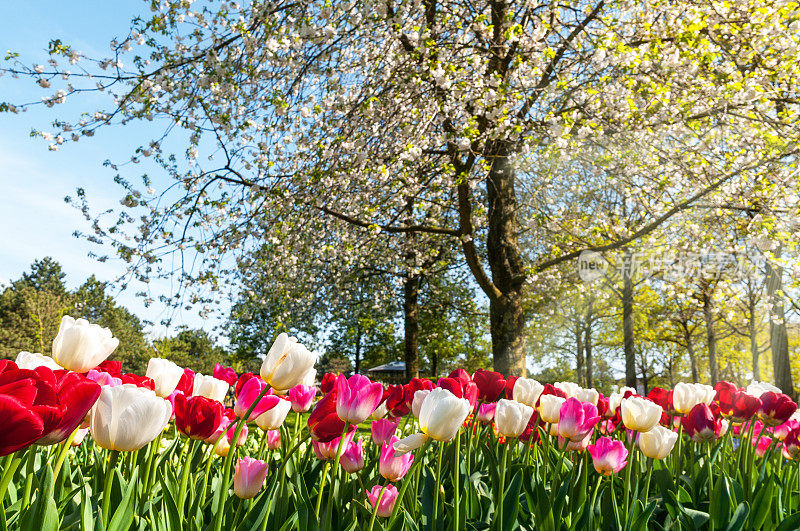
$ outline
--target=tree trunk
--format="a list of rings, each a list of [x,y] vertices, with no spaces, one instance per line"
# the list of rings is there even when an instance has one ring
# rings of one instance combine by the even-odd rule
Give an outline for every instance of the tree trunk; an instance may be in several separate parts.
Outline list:
[[[362,331],[360,321],[357,324],[356,333],[355,356],[354,370],[354,374],[359,374],[360,366],[361,349]]]
[[[759,347],[758,349],[756,322],[756,314],[755,301],[752,297],[749,302],[748,331],[750,342],[750,348],[752,360],[752,364],[753,380],[757,381],[761,380],[760,372]]]
[[[687,352],[689,356],[690,360],[690,366],[692,377],[692,383],[698,383],[699,379],[696,355],[693,342],[692,336],[687,326],[684,322],[682,326],[684,334],[684,338],[686,343]]]
[[[625,260],[623,267],[622,307],[623,329],[623,336],[626,378],[625,385],[633,388],[637,388],[636,362],[635,357],[633,326],[633,291],[632,268],[630,251],[626,251]]]
[[[575,332],[576,348],[576,361],[577,383],[580,385],[584,385],[583,380],[584,349],[583,344],[583,327],[577,323]]]
[[[437,353],[434,349],[431,354],[431,372],[430,376],[434,378],[437,377],[438,373],[438,355]]]
[[[405,337],[404,341],[405,367],[405,376],[408,381],[419,376],[418,351],[418,347],[419,309],[418,305],[419,285],[419,275],[410,274],[405,278],[404,285],[404,325]]]
[[[783,267],[773,267],[771,262],[767,261],[766,266],[768,299],[770,303],[770,344],[773,363],[775,384],[785,394],[795,397],[788,350],[788,337],[785,320],[785,314],[782,289],[782,283]],[[780,250],[776,253],[776,257],[780,255]]]
[[[702,294],[703,310],[703,315],[706,328],[707,338],[710,377],[711,381],[711,385],[715,385],[718,381],[718,366],[716,354],[716,334],[713,317],[713,292],[709,286],[705,286]]]
[[[586,366],[585,370],[586,376],[586,388],[593,388],[593,370],[592,345],[591,324],[587,322],[585,329],[585,339],[584,343],[585,361]]]
[[[524,376],[526,371],[525,354],[525,321],[523,307],[523,285],[526,277],[524,265],[519,249],[517,218],[517,204],[515,186],[515,172],[509,160],[511,148],[508,142],[497,142],[489,149],[491,164],[486,184],[488,228],[487,241],[487,256],[493,284],[500,294],[490,297],[490,326],[495,370],[504,374]]]

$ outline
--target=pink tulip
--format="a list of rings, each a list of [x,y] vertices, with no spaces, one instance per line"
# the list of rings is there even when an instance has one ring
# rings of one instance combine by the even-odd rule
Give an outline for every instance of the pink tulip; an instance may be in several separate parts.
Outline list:
[[[628,452],[624,445],[621,441],[612,439],[608,437],[600,437],[595,444],[588,445],[587,449],[593,459],[593,464],[597,472],[604,475],[611,475],[616,473],[626,466],[627,460]]]
[[[293,411],[298,412],[305,412],[309,410],[316,395],[316,387],[301,384],[291,388],[288,392],[288,396],[291,402]]]
[[[563,448],[566,441],[567,443],[565,450],[568,451],[582,451],[586,449],[591,439],[591,433],[588,433],[583,440],[576,441],[572,441],[559,436],[558,440],[559,448]]]
[[[391,516],[396,501],[398,496],[398,491],[391,483],[385,487],[381,487],[380,485],[375,485],[371,490],[367,491],[367,496],[377,515],[381,517],[387,517]],[[375,507],[376,503],[378,504],[376,509]],[[380,502],[377,501],[380,497]]]
[[[321,460],[335,460],[341,436],[326,442],[312,441],[312,447],[317,458]],[[356,430],[356,426],[350,426],[345,436],[343,443],[343,448],[346,448],[352,440]]]
[[[400,419],[380,419],[372,422],[370,428],[372,441],[375,445],[380,446],[390,439],[395,433]]]
[[[395,436],[392,436],[389,440],[382,445],[380,454],[379,465],[379,473],[386,479],[390,481],[397,481],[405,476],[414,460],[414,455],[410,452],[398,457],[395,456],[395,451],[394,444],[400,440]]]
[[[246,381],[236,398],[234,409],[237,417],[241,418],[247,411],[256,399],[268,385],[262,378],[254,377]],[[264,397],[260,399],[258,405],[254,408],[247,421],[252,421],[275,405],[274,399],[268,398],[273,393],[270,388]]]
[[[336,406],[337,414],[342,421],[352,424],[358,424],[366,420],[373,413],[380,403],[383,397],[383,384],[372,382],[363,375],[355,374],[348,379],[343,374],[337,377],[335,388],[336,392]]]
[[[246,499],[250,499],[256,496],[264,484],[268,470],[268,464],[264,461],[259,460],[248,457],[243,457],[238,460],[235,468],[234,481],[234,492],[239,498]]]
[[[363,445],[363,439],[360,437],[357,441],[351,440],[343,450],[339,462],[342,467],[346,472],[351,474],[360,471],[365,465]]]
[[[791,419],[775,427],[772,430],[774,435],[778,440],[783,441],[789,433],[793,430],[800,428],[800,422]],[[759,433],[760,431],[753,433]]]
[[[213,372],[213,377],[226,382],[230,385],[232,385],[236,382],[238,378],[234,369],[230,367],[226,367],[220,364],[221,363],[216,363]]]
[[[756,454],[759,458],[764,457],[772,443],[772,438],[768,436],[762,436],[757,442],[754,436],[752,440],[752,445],[755,449]]]
[[[497,404],[495,401],[490,403],[484,403],[480,404],[476,417],[479,422],[486,424],[490,423],[494,420],[495,412]]]
[[[559,434],[560,436],[573,442],[579,442],[586,438],[587,435],[591,433],[600,419],[597,408],[594,404],[581,401],[575,398],[568,398],[561,406],[558,427]]]
[[[268,430],[266,433],[267,441],[267,445],[270,450],[275,450],[281,448],[281,435],[279,430]]]
[[[114,377],[110,374],[106,372],[99,371],[92,369],[85,374],[86,378],[94,381],[102,386],[117,386],[122,384],[122,379]]]

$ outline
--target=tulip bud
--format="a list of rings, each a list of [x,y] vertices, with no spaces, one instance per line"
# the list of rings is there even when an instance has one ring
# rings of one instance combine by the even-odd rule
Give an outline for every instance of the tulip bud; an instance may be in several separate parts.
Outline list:
[[[473,375],[473,379],[478,389],[478,399],[487,402],[493,402],[497,400],[503,392],[506,386],[506,379],[499,373],[482,369],[478,369]]]
[[[305,412],[309,410],[316,395],[316,387],[309,385],[303,385],[301,384],[289,389],[288,396],[291,402],[292,410],[296,412]]]
[[[268,430],[265,434],[267,438],[267,445],[269,450],[275,450],[280,449],[281,445],[281,437],[280,430]]]
[[[448,390],[441,388],[436,388],[428,394],[421,406],[419,419],[420,429],[428,436],[440,442],[448,442],[453,439],[472,409],[467,399],[457,397]]]
[[[378,516],[383,517],[387,517],[391,516],[398,496],[398,490],[391,484],[386,485],[388,486],[382,487],[379,485],[375,485],[371,490],[367,491],[367,496],[371,505]],[[375,507],[377,502],[377,508]]]
[[[160,397],[165,398],[174,392],[179,382],[184,374],[184,369],[169,360],[160,358],[151,358],[148,363],[146,373],[146,377],[151,378],[154,382],[155,387],[154,391]]]
[[[234,478],[234,492],[239,498],[246,499],[250,499],[256,496],[264,484],[268,471],[268,465],[266,462],[248,457],[243,457],[238,459],[235,469]]]
[[[394,442],[395,456],[399,456],[415,450],[421,447],[428,440],[428,436],[423,433],[416,433]]]
[[[539,404],[538,409],[542,422],[551,424],[555,424],[559,422],[561,406],[566,400],[565,398],[554,395],[542,395],[539,399]],[[519,384],[519,379],[517,383]]]
[[[753,437],[752,444],[755,448],[756,455],[760,458],[764,457],[772,443],[772,438],[768,436],[762,436],[756,442],[756,437]]]
[[[290,338],[286,333],[280,333],[270,349],[262,364],[260,372],[262,378],[277,390],[287,390],[301,383],[308,371],[312,368],[316,361],[316,356],[294,338]]]
[[[84,439],[89,430],[88,428],[78,428],[76,434],[73,438],[71,445],[73,447],[79,446]]]
[[[422,389],[424,390],[419,390],[414,393],[412,404],[412,413],[415,418],[419,419],[420,411],[423,403],[425,399],[432,390]]]
[[[222,403],[200,396],[194,396],[187,398],[182,394],[176,392],[174,399],[175,424],[178,431],[193,439],[204,440],[215,433],[223,421],[224,417],[224,407]]]
[[[323,460],[332,460],[336,458],[341,436],[330,440],[329,442],[312,441],[312,447],[318,459]],[[345,434],[342,444],[343,448],[347,447],[353,439],[356,429],[355,425],[351,425]]]
[[[80,373],[84,373],[94,368],[109,357],[119,344],[119,340],[113,337],[112,332],[108,329],[95,324],[91,324],[85,319],[75,319],[69,316],[63,316],[60,325],[59,330],[53,342],[52,352],[54,361],[65,369]]]
[[[534,411],[532,407],[522,403],[505,399],[500,399],[497,403],[495,411],[495,421],[499,435],[506,437],[515,438],[519,437],[525,429]]]
[[[686,415],[682,418],[682,426],[687,435],[697,442],[709,442],[715,440],[721,436],[722,425],[721,420],[715,417],[710,407],[703,403],[699,403]]]
[[[200,373],[195,374],[193,389],[193,395],[198,396],[203,396],[207,398],[221,402],[223,402],[228,391],[229,386],[227,382],[215,378],[211,376],[206,376]]]
[[[768,426],[777,426],[787,421],[794,414],[798,407],[788,395],[768,391],[760,396],[761,406],[758,411],[758,416],[761,421]]]
[[[528,378],[517,378],[514,384],[512,393],[514,400],[532,407],[536,407],[542,393],[544,386],[536,380]]]
[[[270,388],[262,397],[262,394],[269,385],[258,377],[254,377],[247,380],[241,388],[236,397],[234,407],[234,411],[237,417],[243,417],[253,404],[253,403],[260,395],[261,398],[250,414],[247,420],[250,421],[254,420],[260,415],[275,405],[274,399],[268,397],[272,396],[272,391]]]
[[[659,423],[663,410],[660,406],[652,402],[641,397],[634,396],[621,400],[621,415],[624,426],[632,431],[644,432],[648,431]]]
[[[782,448],[782,452],[785,458],[791,460],[796,460],[800,459],[800,429],[794,429],[789,432],[783,442]]]
[[[114,377],[108,373],[99,371],[92,369],[86,373],[86,377],[102,386],[115,386],[122,385],[122,379]]]
[[[256,417],[255,422],[264,431],[279,429],[282,425],[291,409],[291,402],[283,398],[274,395],[270,397],[266,397],[273,405],[263,413]]]
[[[398,425],[399,419],[394,420],[386,419],[380,419],[372,422],[370,427],[372,442],[379,447],[394,436]]]
[[[577,398],[580,391],[581,391],[581,387],[577,384],[573,382],[557,382],[553,384],[557,389],[561,389],[566,395],[567,398]]]
[[[43,366],[55,371],[64,369],[51,357],[43,355],[39,353],[33,353],[25,351],[20,351],[16,358],[15,362],[18,368],[32,370],[38,367]]]
[[[641,452],[647,457],[660,460],[666,458],[672,450],[678,438],[678,434],[671,430],[662,426],[655,426],[650,430],[640,434],[638,438],[638,445]]]
[[[596,389],[592,388],[586,389],[582,388],[578,390],[578,391],[575,397],[582,402],[591,404],[597,406],[599,400],[600,394]]]
[[[475,419],[482,423],[487,424],[493,422],[495,416],[497,403],[494,402],[490,403],[485,403],[480,405]]]
[[[342,467],[346,472],[351,474],[360,471],[365,465],[363,445],[363,439],[359,438],[357,441],[351,440],[343,450],[339,462]]]
[[[99,397],[91,412],[90,419],[90,431],[96,444],[104,449],[123,451],[132,451],[140,449],[153,440],[161,433],[171,417],[172,409],[168,401],[159,397],[152,391],[128,384],[112,387],[103,387]]]
[[[595,444],[589,444],[586,449],[592,457],[594,467],[599,474],[606,475],[611,475],[616,473],[626,466],[627,462],[628,452],[624,445],[621,441],[612,439],[608,437],[600,437]]]
[[[386,479],[390,481],[397,481],[405,476],[414,460],[414,455],[410,453],[403,453],[397,456],[393,445],[400,440],[396,437],[392,436],[389,441],[385,442],[381,448],[379,463],[379,473]]]

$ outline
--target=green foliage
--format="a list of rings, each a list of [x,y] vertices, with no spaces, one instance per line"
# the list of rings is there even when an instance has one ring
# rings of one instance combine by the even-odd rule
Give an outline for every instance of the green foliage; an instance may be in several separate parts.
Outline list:
[[[227,363],[227,357],[224,349],[216,345],[213,339],[206,331],[185,329],[179,332],[176,336],[164,338],[153,341],[153,348],[158,356],[168,359],[183,367],[188,367],[197,372],[205,374],[212,374],[215,363]]]

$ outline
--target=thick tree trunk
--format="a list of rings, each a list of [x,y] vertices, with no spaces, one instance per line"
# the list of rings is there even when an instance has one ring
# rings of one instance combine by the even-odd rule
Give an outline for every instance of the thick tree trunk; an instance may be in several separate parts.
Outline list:
[[[623,332],[623,343],[624,349],[626,378],[625,385],[633,388],[637,388],[637,379],[635,361],[635,354],[633,328],[633,292],[632,265],[630,262],[630,254],[628,251],[625,258],[626,262],[623,267],[622,306]]]
[[[490,151],[491,164],[486,183],[488,228],[487,241],[487,257],[491,272],[491,281],[500,294],[490,297],[490,326],[495,370],[504,374],[525,376],[525,320],[523,308],[523,286],[525,279],[525,268],[519,249],[517,218],[517,204],[515,186],[515,172],[509,160],[511,149],[509,143],[501,142],[494,145]]]
[[[788,337],[785,320],[785,314],[782,289],[783,268],[774,266],[768,260],[766,265],[767,279],[767,293],[771,308],[770,317],[770,344],[773,363],[775,384],[786,394],[795,397],[788,350]]]
[[[576,365],[577,381],[579,385],[584,385],[583,380],[584,351],[583,340],[583,327],[577,323],[575,332],[576,348]]]
[[[690,362],[690,366],[692,377],[692,383],[699,383],[699,378],[696,355],[693,342],[692,336],[685,323],[683,325],[684,338],[686,343],[687,352],[689,356]]]
[[[714,324],[713,307],[713,293],[707,285],[702,294],[703,308],[703,315],[706,329],[709,363],[709,369],[711,385],[715,385],[718,381],[718,366],[716,352],[716,332]]]
[[[419,276],[411,274],[405,278],[404,285],[404,328],[405,332],[404,349],[406,369],[405,375],[407,380],[419,377],[418,348],[419,308],[418,304],[419,286]]]

